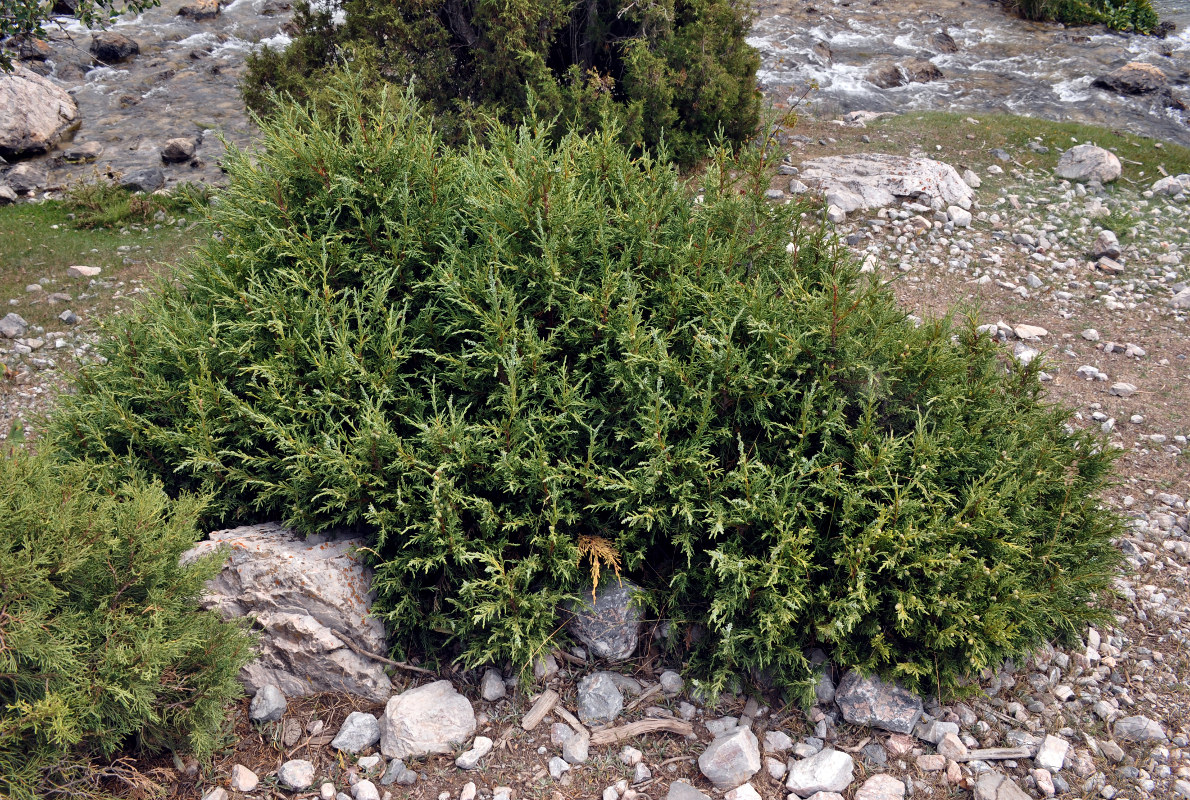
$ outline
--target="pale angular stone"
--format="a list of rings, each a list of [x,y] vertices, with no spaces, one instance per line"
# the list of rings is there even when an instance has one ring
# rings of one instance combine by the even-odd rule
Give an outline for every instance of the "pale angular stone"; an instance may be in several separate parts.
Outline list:
[[[1038,789],[1044,797],[1051,797],[1055,795],[1056,789],[1051,772],[1043,768],[1039,768],[1031,771],[1032,778],[1033,777]]]
[[[254,791],[260,781],[255,772],[240,764],[236,764],[232,767],[230,779],[230,786],[235,792],[246,793]]]
[[[571,765],[559,757],[555,756],[550,759],[547,766],[551,776],[555,780],[559,780],[563,774],[571,769]]]
[[[1119,719],[1114,725],[1114,732],[1117,739],[1136,742],[1163,741],[1168,737],[1159,723],[1142,715],[1138,715]]]
[[[589,757],[590,740],[588,735],[584,734],[576,734],[565,741],[563,745],[562,754],[564,760],[573,765],[585,763]]]
[[[179,137],[168,140],[162,150],[161,155],[162,161],[166,163],[180,163],[188,161],[194,157],[196,150],[195,141],[191,138],[183,138]]]
[[[753,786],[749,782],[742,785],[725,793],[724,800],[761,800],[761,796]]]
[[[906,789],[905,784],[900,780],[888,774],[877,774],[867,779],[854,796],[854,800],[904,800]]]
[[[9,339],[23,337],[28,329],[28,322],[15,312],[11,312],[0,319],[0,334]]]
[[[1036,766],[1051,772],[1057,772],[1061,770],[1070,744],[1059,737],[1047,734],[1034,758]]]
[[[485,756],[490,753],[494,745],[493,739],[485,736],[476,736],[470,749],[457,757],[455,763],[458,768],[466,770],[476,769],[481,759]]]
[[[379,790],[372,781],[364,779],[357,782],[352,788],[352,796],[357,800],[380,800]]]
[[[918,738],[931,744],[937,745],[947,733],[958,734],[959,730],[957,723],[932,720],[930,722],[917,725],[914,730],[914,735]]]
[[[1031,800],[1030,796],[1025,792],[1010,778],[999,772],[991,771],[980,776],[974,787],[974,800]]]
[[[492,702],[504,698],[507,692],[505,684],[498,670],[490,668],[486,670],[481,683],[481,696],[486,701]]]
[[[827,748],[808,758],[790,763],[785,787],[800,797],[806,798],[818,792],[842,792],[853,782],[854,762],[850,755],[833,749]]]
[[[684,781],[679,780],[672,783],[666,796],[666,800],[712,800],[708,796],[691,785]]]
[[[274,685],[268,684],[261,687],[256,693],[249,706],[249,717],[253,722],[262,723],[274,722],[281,719],[287,709],[287,701],[280,689]]]
[[[1040,339],[1048,335],[1048,331],[1045,327],[1023,324],[1014,326],[1013,331],[1018,338],[1027,340],[1034,339]]]
[[[617,682],[610,672],[598,672],[584,677],[578,684],[578,717],[584,724],[601,724],[613,721],[623,709],[623,697]]]
[[[296,759],[285,762],[277,771],[277,781],[285,787],[297,791],[304,790],[312,785],[315,774],[315,767],[310,761],[302,759]]]
[[[101,274],[103,268],[84,265],[73,265],[68,267],[66,273],[68,277],[81,278],[88,278],[95,277]]]
[[[822,191],[828,204],[836,206],[843,213],[889,206],[905,198],[915,198],[923,195],[942,200],[942,207],[955,206],[964,210],[970,208],[974,197],[974,191],[951,166],[937,161],[874,153],[817,158],[803,163],[800,178],[807,184]]]
[[[744,728],[738,728],[715,739],[698,759],[700,770],[718,789],[724,790],[734,788],[751,779],[761,769],[761,760],[758,740],[751,730]]]
[[[334,749],[350,753],[358,753],[376,744],[380,738],[380,725],[375,716],[362,712],[352,712],[347,717],[331,744]]]
[[[266,684],[274,684],[290,697],[325,691],[343,692],[381,703],[392,695],[392,686],[383,664],[356,653],[345,644],[348,640],[361,650],[379,654],[387,651],[387,635],[382,623],[370,615],[372,571],[361,563],[355,551],[365,540],[306,537],[275,522],[215,532],[181,557],[184,563],[223,549],[229,553],[220,573],[206,585],[203,606],[217,610],[224,618],[251,617],[262,634],[258,647],[259,657],[241,671],[240,678],[251,693]]]
[[[407,691],[390,699],[381,718],[381,751],[386,757],[401,759],[414,758],[434,753],[449,753],[459,744],[466,742],[476,731],[476,718],[470,702],[456,691],[449,681],[440,680]]]
[[[936,746],[938,753],[949,759],[956,760],[963,758],[968,754],[968,748],[964,742],[955,733],[947,732]]]
[[[781,753],[786,752],[793,747],[793,741],[787,734],[782,731],[776,730],[764,732],[764,749],[766,753]]]

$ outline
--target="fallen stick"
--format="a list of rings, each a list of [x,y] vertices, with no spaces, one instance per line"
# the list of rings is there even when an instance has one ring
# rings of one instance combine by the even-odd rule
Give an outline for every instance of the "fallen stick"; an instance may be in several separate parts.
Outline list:
[[[438,675],[435,671],[419,667],[402,662],[396,661],[374,653],[361,649],[342,636],[335,634],[335,638],[338,640],[359,656],[367,658],[408,671],[433,676]]]
[[[625,713],[633,710],[655,695],[661,692],[662,688],[659,683],[654,685],[645,691],[625,708]]]
[[[590,731],[583,725],[581,721],[567,710],[564,706],[559,703],[553,710],[560,717],[578,734],[590,737]]]
[[[986,761],[991,760],[999,760],[1031,758],[1032,754],[1028,747],[1002,747],[1000,748],[992,748],[972,750],[965,755],[955,757],[954,760],[958,762],[966,762],[976,760]]]
[[[555,707],[559,700],[559,696],[557,692],[547,689],[538,698],[522,721],[522,728],[527,731],[531,730],[537,726],[551,710]]]
[[[615,743],[619,741],[657,732],[667,732],[682,736],[692,735],[694,731],[692,724],[682,721],[670,719],[646,719],[592,733],[591,744],[595,746],[601,746]]]

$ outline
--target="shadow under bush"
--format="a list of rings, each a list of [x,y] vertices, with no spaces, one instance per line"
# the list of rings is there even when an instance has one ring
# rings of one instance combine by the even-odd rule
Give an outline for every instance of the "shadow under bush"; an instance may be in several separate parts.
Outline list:
[[[104,781],[142,781],[132,769],[111,764],[115,757],[138,750],[175,749],[208,756],[219,743],[226,704],[243,693],[236,676],[250,654],[247,634],[197,606],[204,581],[218,571],[218,562],[210,559],[189,567],[179,567],[179,556],[199,538],[193,526],[201,503],[192,497],[171,501],[159,487],[139,479],[96,490],[94,465],[74,463],[58,468],[50,458],[7,449],[0,454],[0,792],[16,800],[38,797],[106,795]]]
[[[78,457],[131,463],[160,477],[172,491],[209,491],[220,521],[283,517],[307,531],[360,525],[373,535],[379,612],[391,626],[394,647],[475,664],[506,659],[523,666],[561,639],[558,605],[575,596],[593,566],[584,554],[615,552],[656,616],[673,620],[671,645],[687,652],[691,674],[715,691],[740,674],[763,673],[791,690],[810,686],[809,648],[823,646],[836,663],[894,675],[914,686],[952,687],[961,678],[1093,619],[1120,557],[1109,542],[1119,522],[1095,503],[1112,463],[1094,435],[1064,429],[1065,412],[1042,403],[1035,366],[1020,366],[972,329],[937,320],[917,328],[797,205],[769,205],[764,151],[718,149],[694,198],[665,162],[629,156],[612,130],[557,138],[538,123],[495,131],[459,150],[444,145],[409,96],[365,109],[349,85],[330,116],[288,105],[265,127],[262,151],[229,155],[230,186],[211,213],[215,239],[135,317],[118,320],[100,349],[109,362],[86,370],[54,422],[53,440]]]

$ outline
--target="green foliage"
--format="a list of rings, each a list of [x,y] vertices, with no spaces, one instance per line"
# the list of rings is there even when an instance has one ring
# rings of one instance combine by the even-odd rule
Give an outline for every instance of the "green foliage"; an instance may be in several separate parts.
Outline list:
[[[673,646],[689,650],[691,673],[714,691],[738,675],[762,671],[790,690],[809,686],[808,648],[822,645],[838,663],[943,687],[1097,616],[1089,604],[1106,591],[1119,556],[1109,542],[1119,523],[1095,504],[1112,462],[1093,435],[1063,429],[1064,412],[1041,404],[1036,369],[1011,362],[993,342],[943,320],[916,327],[798,206],[767,204],[764,141],[739,152],[718,148],[693,198],[670,165],[625,151],[613,130],[556,138],[543,126],[500,127],[460,150],[445,146],[410,96],[368,105],[350,85],[339,88],[333,116],[286,104],[265,128],[262,152],[228,156],[229,187],[211,212],[216,238],[134,318],[123,318],[100,348],[108,363],[88,369],[53,424],[52,439],[76,455],[148,469],[175,491],[210,491],[220,520],[283,516],[309,532],[356,524],[374,535],[378,609],[392,628],[395,648],[451,657],[446,640],[467,665],[505,658],[523,666],[562,637],[558,605],[576,595],[597,559],[641,585],[656,616],[673,620]]]
[[[123,2],[116,0],[60,0],[47,2],[47,0],[4,0],[0,5],[0,42],[11,36],[23,36],[44,37],[44,27],[53,14],[68,10],[70,15],[89,27],[99,26],[123,13],[137,13],[159,5],[160,0],[130,0]],[[11,71],[13,64],[11,54],[0,47],[0,71]]]
[[[1145,34],[1151,34],[1159,29],[1159,20],[1150,0],[1008,0],[1008,4],[1015,8],[1025,19],[1061,22],[1074,25],[1101,24],[1115,30]]]
[[[138,479],[116,486],[92,488],[93,465],[78,462],[59,469],[46,456],[31,456],[15,448],[0,455],[0,794],[15,800],[56,795],[78,797],[100,792],[94,779],[112,759],[134,743],[145,749],[182,748],[209,755],[217,743],[226,703],[242,692],[235,676],[249,655],[247,635],[196,605],[204,581],[219,568],[214,560],[180,568],[178,557],[198,539],[193,523],[202,504],[191,496],[171,502],[159,487]]]
[[[375,85],[383,80],[413,86],[419,98],[431,108],[449,139],[462,140],[472,122],[492,117],[518,123],[533,102],[540,117],[560,117],[567,129],[594,131],[606,116],[616,120],[625,143],[656,148],[663,140],[678,162],[689,164],[704,155],[708,143],[721,129],[730,141],[744,142],[757,128],[760,99],[754,81],[760,58],[746,42],[752,6],[743,0],[588,0],[520,0],[499,4],[462,0],[412,0],[400,3],[345,0],[311,10],[308,3],[299,3],[295,19],[301,32],[284,54],[266,49],[251,58],[242,91],[250,107],[261,112],[271,109],[275,90],[325,106],[334,101],[322,88],[337,63],[348,60]],[[336,26],[333,13],[345,12],[345,22]]]

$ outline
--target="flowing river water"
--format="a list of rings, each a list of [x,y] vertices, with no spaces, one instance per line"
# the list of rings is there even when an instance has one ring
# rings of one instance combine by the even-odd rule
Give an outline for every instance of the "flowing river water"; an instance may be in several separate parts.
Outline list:
[[[750,42],[762,55],[758,82],[769,97],[778,102],[798,101],[823,113],[941,109],[995,111],[1099,123],[1190,145],[1189,116],[1152,97],[1123,97],[1091,86],[1092,79],[1132,60],[1155,64],[1169,76],[1175,95],[1190,79],[1190,16],[1188,0],[1158,0],[1163,15],[1180,26],[1164,39],[1111,33],[1100,27],[1076,28],[1026,22],[1006,14],[996,0],[760,0]],[[105,151],[93,165],[66,165],[52,154],[45,158],[53,185],[98,172],[123,172],[161,164],[160,151],[167,139],[180,136],[199,139],[197,162],[165,167],[168,182],[222,180],[218,164],[222,149],[216,131],[239,147],[251,142],[254,130],[237,91],[246,54],[263,42],[282,48],[289,41],[283,29],[291,14],[288,0],[233,0],[216,19],[196,22],[176,14],[186,0],[165,0],[160,7],[116,21],[113,29],[139,42],[141,54],[123,63],[88,70],[90,34],[74,22],[52,32],[51,75],[70,90],[79,106],[81,122],[73,141],[102,143]],[[881,90],[866,79],[872,67],[913,58],[928,59],[941,73],[941,79]]]

